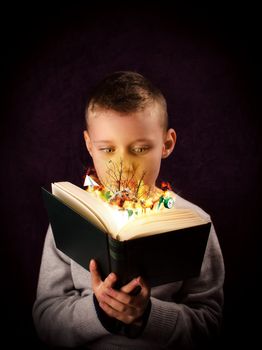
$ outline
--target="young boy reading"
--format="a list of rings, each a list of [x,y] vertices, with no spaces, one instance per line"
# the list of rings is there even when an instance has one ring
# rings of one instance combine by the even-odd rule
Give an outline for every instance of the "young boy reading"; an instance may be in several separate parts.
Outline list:
[[[99,267],[95,260],[91,260],[89,268],[90,273],[56,248],[51,226],[49,225],[44,246],[36,299],[33,308],[34,323],[40,337],[51,346],[76,347],[82,346],[91,349],[191,349],[206,345],[218,335],[222,318],[224,271],[223,259],[213,224],[212,224],[200,276],[151,288],[141,275],[119,289],[113,288],[118,276],[111,272],[103,281],[99,273]],[[91,95],[86,110],[86,128],[84,136],[87,149],[92,158],[97,175],[101,181],[106,176],[109,161],[118,162],[121,158],[128,166],[122,171],[142,169],[144,173],[143,183],[154,188],[160,170],[161,160],[168,157],[173,150],[176,142],[176,134],[174,129],[168,127],[168,120],[166,102],[161,92],[140,74],[133,72],[115,72],[100,82]],[[200,208],[176,194],[175,206],[179,208],[194,208],[204,219],[210,216]]]

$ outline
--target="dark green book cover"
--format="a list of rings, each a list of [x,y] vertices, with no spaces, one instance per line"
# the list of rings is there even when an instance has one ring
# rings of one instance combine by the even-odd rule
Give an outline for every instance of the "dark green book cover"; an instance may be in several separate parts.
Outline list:
[[[86,219],[45,189],[42,188],[43,197],[49,220],[53,231],[56,247],[86,269],[88,269],[90,260],[93,258],[99,263],[102,278],[105,278],[110,272],[114,272],[118,275],[119,285],[123,285],[129,282],[133,278],[140,276],[147,280],[151,287],[158,285],[195,277],[199,275],[211,226],[210,222],[197,226],[135,239],[124,241],[115,240],[92,224]]]

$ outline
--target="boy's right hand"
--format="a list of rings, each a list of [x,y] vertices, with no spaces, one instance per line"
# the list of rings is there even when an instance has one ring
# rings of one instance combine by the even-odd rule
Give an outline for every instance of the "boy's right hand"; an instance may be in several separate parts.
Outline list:
[[[109,274],[104,281],[102,281],[98,269],[96,262],[92,259],[89,266],[92,281],[93,291],[100,306],[104,310],[108,316],[113,317],[127,324],[130,324],[140,319],[144,313],[148,305],[150,297],[150,288],[140,277],[133,280],[123,287],[118,291],[113,289],[113,284],[117,281],[117,276],[113,273]],[[140,285],[140,293],[137,295],[132,295],[132,292]]]

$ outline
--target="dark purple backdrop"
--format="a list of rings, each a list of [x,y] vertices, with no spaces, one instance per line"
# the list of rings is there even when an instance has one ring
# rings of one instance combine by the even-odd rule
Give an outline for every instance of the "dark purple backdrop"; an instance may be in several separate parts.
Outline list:
[[[40,186],[50,188],[50,182],[68,180],[81,185],[85,168],[90,160],[86,154],[82,137],[84,108],[87,95],[91,87],[107,73],[117,70],[136,70],[151,79],[163,92],[167,99],[171,124],[177,131],[178,138],[174,154],[163,163],[161,178],[170,181],[176,192],[199,205],[212,215],[224,256],[226,271],[225,294],[225,314],[221,348],[227,345],[251,344],[257,337],[255,316],[258,299],[257,283],[258,277],[258,244],[260,232],[254,223],[259,213],[259,167],[260,157],[259,128],[261,80],[260,28],[256,9],[241,6],[229,8],[221,3],[219,8],[178,6],[168,7],[162,2],[159,6],[151,4],[147,10],[134,4],[126,10],[122,7],[101,9],[85,6],[29,8],[9,8],[2,12],[1,31],[1,75],[1,210],[4,226],[1,230],[1,292],[1,318],[5,325],[4,330],[10,344],[41,345],[32,326],[31,310],[35,295],[42,248],[48,222],[41,196]]]

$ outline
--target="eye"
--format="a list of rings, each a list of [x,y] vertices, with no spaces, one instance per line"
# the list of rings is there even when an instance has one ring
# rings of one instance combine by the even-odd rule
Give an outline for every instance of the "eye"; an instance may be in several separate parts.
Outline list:
[[[115,150],[111,147],[103,147],[105,148],[100,148],[100,152],[101,151],[105,153],[111,153]]]
[[[132,152],[138,154],[145,153],[148,149],[148,147],[134,147],[132,150]]]

